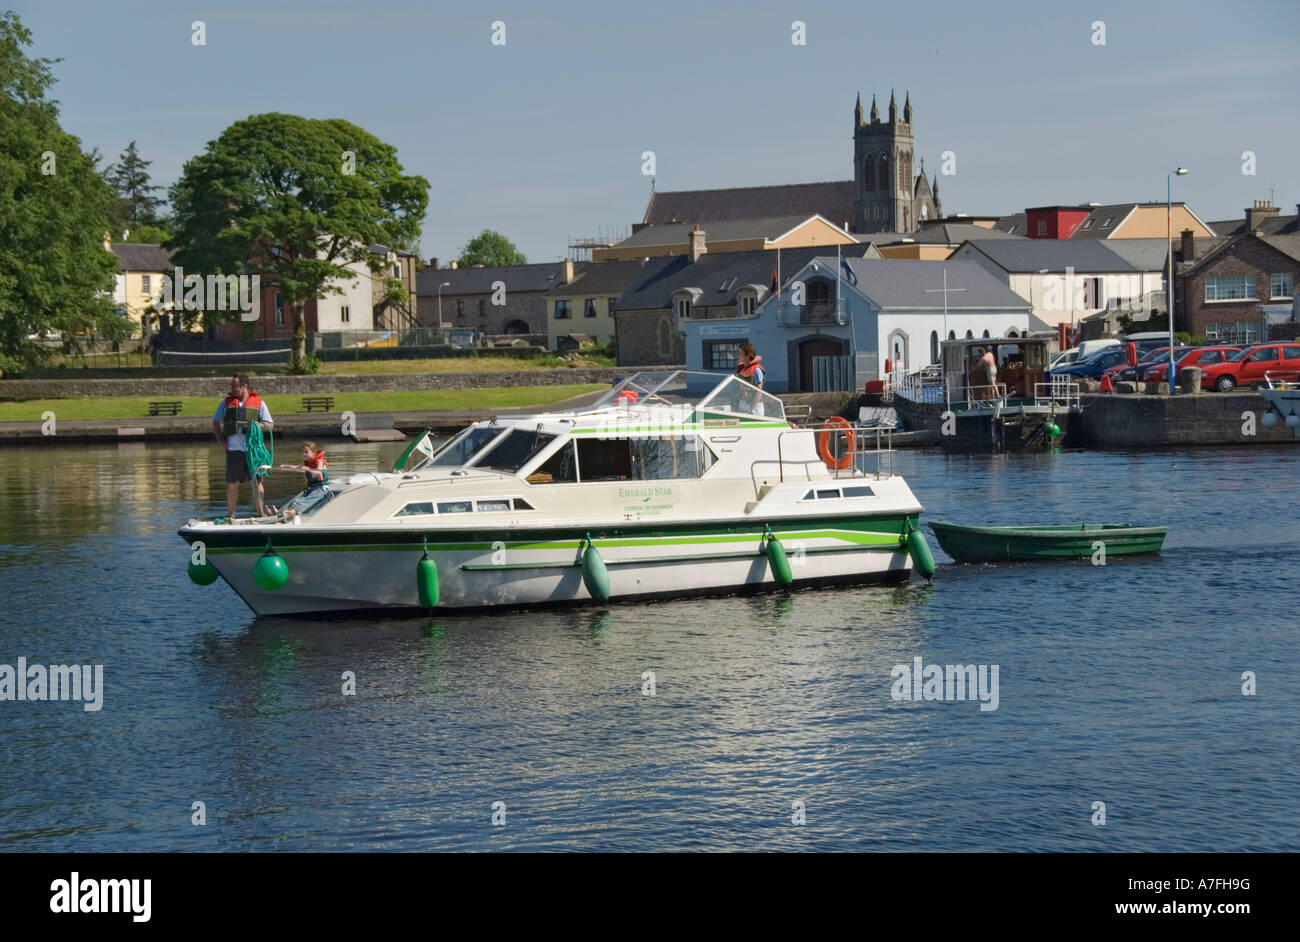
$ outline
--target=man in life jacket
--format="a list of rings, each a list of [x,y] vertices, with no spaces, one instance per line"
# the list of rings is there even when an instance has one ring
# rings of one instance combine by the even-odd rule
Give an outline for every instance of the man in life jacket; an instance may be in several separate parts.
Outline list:
[[[738,345],[738,357],[737,375],[746,382],[761,390],[766,376],[761,366],[761,356],[757,355],[754,345],[747,341]],[[737,405],[737,411],[745,412],[755,415],[765,415],[765,408],[761,397],[756,390],[752,395],[743,397]]]
[[[239,493],[239,485],[253,479],[254,512],[260,517],[265,514],[262,478],[250,474],[247,459],[247,441],[246,432],[250,422],[255,422],[265,431],[269,431],[274,423],[266,405],[256,393],[251,391],[247,375],[241,373],[233,375],[229,394],[218,407],[213,417],[214,434],[218,442],[226,447],[227,514],[229,519],[234,519]]]

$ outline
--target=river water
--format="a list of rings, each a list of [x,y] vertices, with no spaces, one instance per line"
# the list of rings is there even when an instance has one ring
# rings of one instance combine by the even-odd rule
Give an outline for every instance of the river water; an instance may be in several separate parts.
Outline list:
[[[818,590],[781,595],[478,616],[324,622],[256,618],[223,583],[198,588],[186,578],[187,548],[174,532],[186,518],[224,508],[222,453],[208,445],[0,449],[0,664],[103,664],[102,709],[71,702],[0,701],[0,848],[48,851],[189,850],[701,849],[1176,851],[1180,850],[1300,850],[1300,669],[1296,625],[1300,449],[1294,447],[962,457],[900,451],[894,461],[933,518],[967,523],[1136,522],[1172,526],[1162,557],[1040,565],[950,566],[943,554],[933,587]],[[926,663],[997,666],[997,710],[972,701],[896,700],[892,667]],[[396,446],[330,446],[334,474],[391,465]],[[356,695],[342,695],[346,671],[356,675]],[[282,474],[279,497],[297,484]]]

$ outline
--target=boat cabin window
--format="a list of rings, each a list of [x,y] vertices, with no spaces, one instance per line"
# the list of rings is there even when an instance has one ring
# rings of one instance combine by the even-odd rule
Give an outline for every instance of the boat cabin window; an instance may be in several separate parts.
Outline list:
[[[394,516],[401,517],[423,515],[430,515],[435,512],[433,502],[415,502],[404,505]]]
[[[468,513],[472,512],[472,503],[468,500],[462,501],[441,501],[437,503],[438,514]]]
[[[491,446],[475,463],[477,468],[513,473],[517,471],[548,444],[555,440],[556,435],[542,432],[537,429],[524,429],[516,428],[510,430],[504,437]]]
[[[517,511],[531,511],[536,509],[524,499],[516,497],[517,498],[513,498],[514,509]]]
[[[842,498],[871,497],[875,494],[869,486],[847,486],[843,488],[816,488],[808,490],[802,499],[803,501],[838,499]]]
[[[476,512],[508,512],[512,509],[509,499],[495,499],[493,500],[480,500],[475,502],[475,508]]]
[[[529,484],[575,483],[578,481],[575,442],[571,439],[526,477]]]
[[[464,465],[493,440],[504,431],[500,427],[488,426],[480,426],[467,429],[449,442],[429,460],[432,466],[457,467]]]
[[[663,480],[701,477],[716,461],[714,454],[697,435],[659,438],[613,439],[583,439],[579,441],[578,450],[580,476],[583,481],[616,480]]]

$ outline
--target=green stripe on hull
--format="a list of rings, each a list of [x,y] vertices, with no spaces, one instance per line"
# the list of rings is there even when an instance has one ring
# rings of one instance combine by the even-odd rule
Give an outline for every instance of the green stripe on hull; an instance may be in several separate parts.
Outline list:
[[[504,541],[509,549],[546,549],[577,548],[590,524],[577,523],[531,531],[508,527],[450,531],[409,527],[400,532],[347,531],[331,530],[314,533],[295,527],[262,526],[247,532],[180,530],[186,540],[203,539],[207,552],[264,552],[268,538],[275,548],[294,551],[381,550],[397,547],[420,547],[428,537],[430,549],[494,549],[494,544]],[[711,525],[698,523],[673,525],[660,522],[631,523],[596,531],[591,535],[602,546],[644,546],[757,541],[767,525],[780,537],[790,539],[836,538],[858,545],[880,545],[899,541],[906,521],[915,527],[919,516],[898,514],[849,519],[808,518]]]

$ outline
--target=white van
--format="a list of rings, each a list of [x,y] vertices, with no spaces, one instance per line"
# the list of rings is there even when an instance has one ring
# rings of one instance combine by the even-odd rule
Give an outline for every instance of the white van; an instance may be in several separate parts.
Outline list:
[[[1120,340],[1113,339],[1103,339],[1089,340],[1081,342],[1078,347],[1078,360],[1082,360],[1106,348],[1120,345]]]

